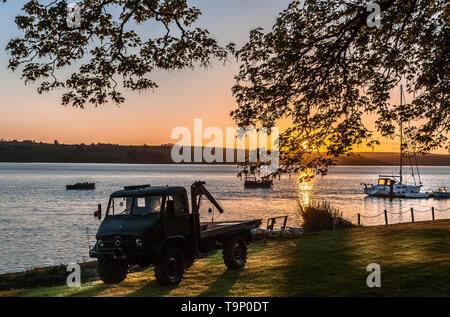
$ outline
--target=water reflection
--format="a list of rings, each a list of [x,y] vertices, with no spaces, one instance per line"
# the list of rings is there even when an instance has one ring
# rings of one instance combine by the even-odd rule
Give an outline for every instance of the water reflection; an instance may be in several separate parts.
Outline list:
[[[387,210],[389,224],[412,221],[411,208],[414,208],[414,221],[424,221],[432,219],[432,208],[435,207],[435,219],[448,219],[450,215],[449,200],[421,199],[396,199],[368,197],[364,194],[360,183],[372,177],[376,177],[384,171],[384,167],[339,167],[332,168],[329,174],[324,177],[317,177],[312,180],[305,178],[306,173],[297,175],[295,186],[298,201],[303,205],[309,205],[315,201],[324,201],[328,203],[335,209],[342,211],[344,218],[356,224],[360,213],[362,225],[380,225],[385,224],[384,210]],[[432,191],[435,186],[442,183],[448,184],[450,180],[450,168],[446,167],[423,167],[424,191]]]
[[[299,172],[297,176],[297,187],[298,199],[299,203],[303,206],[307,206],[310,205],[312,201],[312,197],[314,193],[315,185],[315,178],[312,179],[307,177],[310,176],[305,172]]]
[[[295,226],[299,223],[297,207],[299,202],[306,205],[319,201],[326,201],[334,208],[343,212],[344,217],[356,224],[358,213],[369,218],[382,212],[386,209],[394,213],[389,215],[389,223],[405,222],[411,219],[410,207],[414,208],[416,221],[432,219],[431,207],[435,208],[435,219],[450,218],[450,200],[414,200],[366,198],[359,183],[378,179],[379,174],[388,173],[391,167],[378,167],[338,166],[333,168],[327,176],[310,180],[303,178],[307,174],[292,175],[275,182],[272,189],[247,190],[237,177],[235,166],[183,165],[70,164],[28,164],[0,163],[0,234],[2,238],[0,264],[0,272],[20,270],[24,267],[48,265],[48,258],[58,263],[79,262],[88,252],[86,226],[94,236],[98,223],[91,215],[98,203],[107,203],[110,194],[126,185],[148,184],[164,186],[168,184],[189,188],[194,180],[206,180],[208,188],[225,210],[224,214],[215,213],[215,220],[260,219],[289,215],[288,226]],[[437,185],[450,187],[450,167],[424,167],[422,171],[423,191],[435,190]],[[78,179],[91,179],[98,182],[97,190],[88,192],[68,192],[64,186]],[[384,225],[384,215],[368,219],[362,219],[362,225]],[[205,209],[201,214],[202,219],[209,222],[212,215]],[[27,192],[18,199],[17,193]],[[28,250],[24,257],[23,250]]]
[[[432,207],[436,210],[442,210],[442,215],[435,212],[436,219],[443,218],[448,218],[448,205],[447,201],[440,201],[432,198],[426,199],[407,199],[395,198],[395,199],[371,197],[365,197],[363,200],[363,207],[360,213],[362,216],[368,218],[364,225],[377,225],[385,223],[384,215],[376,217],[376,215],[382,213],[386,210],[388,214],[388,223],[393,224],[391,223],[412,222],[411,208],[413,211],[415,221],[423,221],[432,220]]]

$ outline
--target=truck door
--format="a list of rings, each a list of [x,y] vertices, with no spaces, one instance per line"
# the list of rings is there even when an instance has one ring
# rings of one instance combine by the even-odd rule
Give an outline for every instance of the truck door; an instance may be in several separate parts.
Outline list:
[[[174,194],[166,196],[163,217],[163,228],[165,237],[176,236],[182,235],[189,241],[192,236],[192,218],[189,212],[187,201],[187,196],[183,194]]]

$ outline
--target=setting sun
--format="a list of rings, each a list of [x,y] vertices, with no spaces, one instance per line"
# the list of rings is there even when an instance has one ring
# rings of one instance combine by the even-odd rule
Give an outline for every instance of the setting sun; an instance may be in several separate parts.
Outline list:
[[[304,148],[302,149],[308,150],[309,148],[309,142],[307,141],[305,141],[300,145]]]

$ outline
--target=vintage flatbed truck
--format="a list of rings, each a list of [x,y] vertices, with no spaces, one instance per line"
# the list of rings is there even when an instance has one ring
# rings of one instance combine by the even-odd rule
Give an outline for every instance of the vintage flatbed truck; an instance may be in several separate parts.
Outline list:
[[[191,211],[189,207],[187,192],[184,187],[153,187],[148,185],[136,186],[129,186],[112,194],[109,200],[105,218],[100,224],[96,237],[96,243],[90,251],[90,257],[98,259],[99,274],[104,283],[111,284],[121,283],[126,277],[129,265],[137,265],[144,267],[154,264],[155,276],[160,285],[173,285],[181,282],[185,269],[190,267],[196,259],[206,256],[218,249],[222,249],[224,263],[230,269],[239,269],[245,266],[247,258],[247,245],[252,239],[251,229],[258,228],[261,224],[261,220],[216,222],[200,223],[199,212],[202,196],[206,197],[221,214],[223,209],[205,187],[205,182],[195,182],[191,187]],[[100,220],[102,215],[100,204],[98,209],[94,214]]]

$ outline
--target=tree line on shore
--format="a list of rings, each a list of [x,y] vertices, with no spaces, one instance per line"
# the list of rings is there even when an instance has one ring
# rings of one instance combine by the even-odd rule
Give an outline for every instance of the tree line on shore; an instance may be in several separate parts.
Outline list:
[[[14,140],[0,140],[0,162],[40,162],[63,163],[124,163],[147,164],[170,164],[174,163],[172,159],[171,154],[173,144],[151,145],[125,145],[100,143],[87,145],[85,144],[77,144],[71,145],[61,144],[56,140],[52,143],[37,142],[29,140],[20,141]],[[397,165],[399,159],[398,154],[382,152],[366,152],[362,153],[352,153],[349,157],[344,157],[337,161],[337,165]],[[437,166],[446,166],[450,164],[450,159],[449,155],[430,154],[418,156],[420,165]]]

